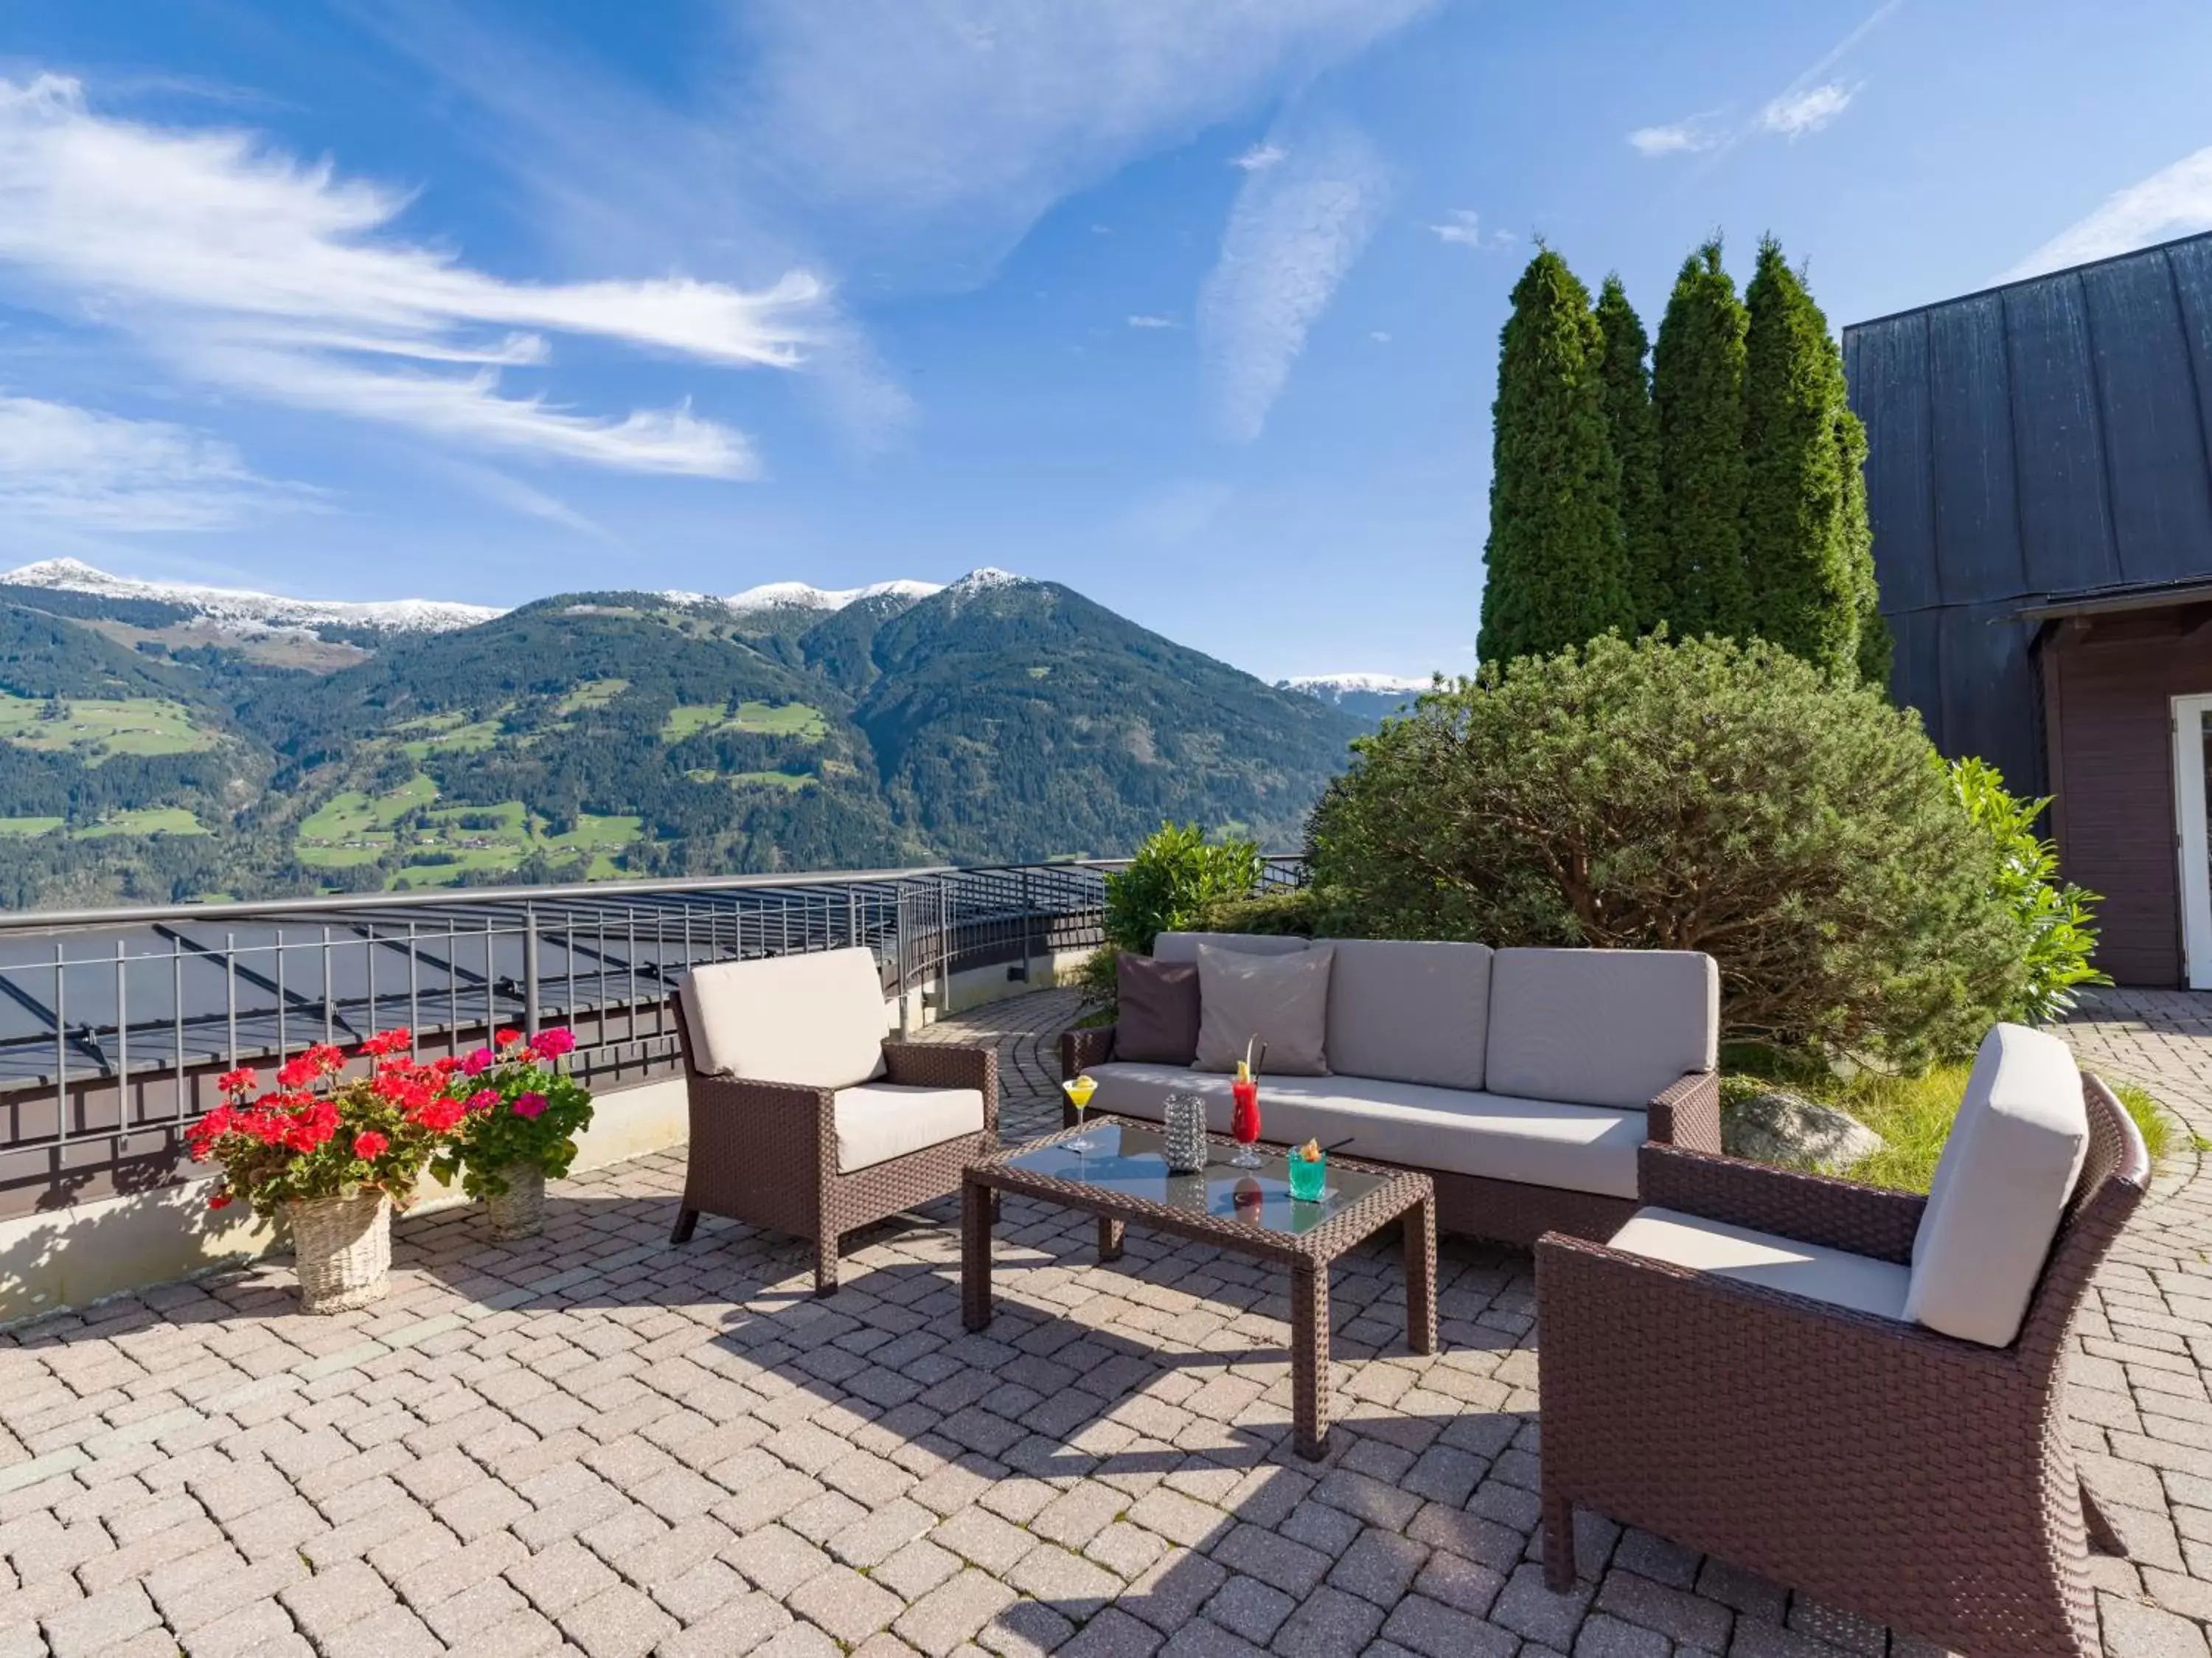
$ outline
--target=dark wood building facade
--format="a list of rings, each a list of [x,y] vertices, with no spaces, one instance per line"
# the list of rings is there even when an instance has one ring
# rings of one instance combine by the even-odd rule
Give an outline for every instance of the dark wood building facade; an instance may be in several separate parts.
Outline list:
[[[1978,754],[2000,767],[2015,790],[2050,793],[2064,873],[2104,896],[2100,963],[2123,984],[2212,985],[2212,847],[2207,847],[2206,743],[2212,728],[2212,236],[2204,235],[1850,327],[1844,338],[1853,405],[1868,428],[1869,502],[1883,609],[1898,639],[1893,684],[1947,754]]]

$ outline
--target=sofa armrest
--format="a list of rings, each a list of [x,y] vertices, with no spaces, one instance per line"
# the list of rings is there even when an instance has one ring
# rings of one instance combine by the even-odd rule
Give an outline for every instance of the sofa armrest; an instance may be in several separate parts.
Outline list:
[[[1648,1143],[1639,1149],[1639,1196],[1642,1203],[1899,1265],[1908,1265],[1926,1199],[1922,1196],[1813,1173],[1787,1170],[1707,1153]]]
[[[1700,1070],[1686,1073],[1652,1100],[1647,1108],[1649,1141],[1717,1155],[1722,1152],[1718,1076],[1715,1070]]]
[[[1062,1033],[1060,1040],[1060,1057],[1063,1081],[1071,1080],[1091,1066],[1109,1062],[1113,1056],[1116,1027],[1108,1026],[1084,1028],[1072,1028]]]
[[[886,1081],[902,1086],[976,1089],[982,1094],[986,1131],[995,1133],[998,1117],[998,1056],[994,1050],[986,1046],[886,1042],[883,1045],[887,1064]]]

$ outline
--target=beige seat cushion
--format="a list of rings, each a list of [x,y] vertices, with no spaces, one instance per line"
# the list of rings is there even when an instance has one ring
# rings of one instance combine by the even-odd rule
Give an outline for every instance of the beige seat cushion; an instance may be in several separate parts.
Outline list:
[[[1329,1069],[1326,1056],[1327,1011],[1334,948],[1321,944],[1291,954],[1259,955],[1201,944],[1197,954],[1200,994],[1200,1024],[1194,1067],[1204,1071],[1231,1072],[1249,1053],[1268,1075],[1279,1076],[1326,1075]]]
[[[982,1094],[975,1089],[911,1087],[878,1082],[841,1089],[835,1097],[834,1112],[839,1173],[848,1173],[963,1136],[980,1133],[984,1126]]]
[[[696,1065],[707,1074],[834,1089],[848,1088],[883,1075],[887,1017],[878,969],[868,948],[854,948],[702,966],[687,973],[679,991]]]
[[[1645,1113],[1587,1107],[1341,1075],[1325,1077],[1263,1077],[1261,1095],[1263,1139],[1276,1144],[1301,1143],[1310,1137],[1328,1145],[1351,1137],[1342,1154],[1444,1172],[1626,1198],[1637,1197],[1637,1149],[1648,1136]],[[1092,1108],[1149,1121],[1162,1121],[1164,1096],[1171,1092],[1195,1093],[1206,1100],[1209,1130],[1228,1134],[1231,1103],[1229,1077],[1173,1066],[1112,1062],[1090,1069],[1098,1085]]]
[[[1994,1347],[2009,1346],[2019,1329],[2086,1156],[2089,1131],[2081,1077],[2066,1044],[2054,1036],[2017,1025],[2000,1023],[1983,1039],[1959,1114],[1939,1162],[1915,1242],[1907,1315],[1932,1329]]]
[[[1481,943],[1382,940],[1330,940],[1334,954],[1328,991],[1327,1052],[1330,1070],[1335,1073],[1474,1090],[1484,1088],[1492,949]]]
[[[1198,948],[1202,945],[1251,954],[1267,956],[1295,954],[1309,948],[1310,942],[1302,937],[1285,936],[1165,931],[1157,936],[1152,954],[1156,960],[1196,963]]]
[[[1687,1071],[1713,1069],[1717,1061],[1719,998],[1717,964],[1703,952],[1509,948],[1496,952],[1492,965],[1485,1086],[1492,1093],[1625,1108],[1642,1108]]]
[[[1612,1248],[1653,1259],[1898,1320],[1904,1320],[1910,1271],[1904,1266],[1660,1208],[1647,1207],[1638,1210],[1609,1241]]]

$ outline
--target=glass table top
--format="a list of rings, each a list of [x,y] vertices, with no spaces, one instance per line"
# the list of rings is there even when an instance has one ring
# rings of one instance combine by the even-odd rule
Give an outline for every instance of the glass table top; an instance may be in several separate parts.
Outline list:
[[[1259,1168],[1239,1167],[1230,1161],[1235,1149],[1211,1143],[1209,1166],[1200,1173],[1176,1173],[1167,1168],[1164,1133],[1142,1125],[1108,1119],[1091,1121],[1085,1131],[1091,1149],[1080,1153],[1064,1145],[1043,1145],[1003,1158],[1001,1166],[1052,1179],[1101,1188],[1103,1192],[1172,1210],[1244,1222],[1295,1237],[1322,1225],[1391,1181],[1391,1174],[1348,1168],[1329,1161],[1322,1198],[1311,1203],[1291,1198],[1286,1161],[1282,1153],[1261,1149]]]

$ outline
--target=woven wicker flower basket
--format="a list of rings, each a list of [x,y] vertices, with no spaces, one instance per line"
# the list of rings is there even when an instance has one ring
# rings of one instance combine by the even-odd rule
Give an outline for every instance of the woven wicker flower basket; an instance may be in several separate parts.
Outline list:
[[[543,1229],[545,1204],[545,1180],[543,1170],[533,1164],[516,1163],[499,1171],[507,1185],[505,1192],[486,1197],[485,1204],[492,1237],[510,1240],[538,1235]]]
[[[391,1253],[391,1210],[386,1193],[364,1190],[352,1196],[291,1201],[288,1207],[303,1309],[310,1314],[331,1314],[363,1307],[381,1299],[387,1293]]]

